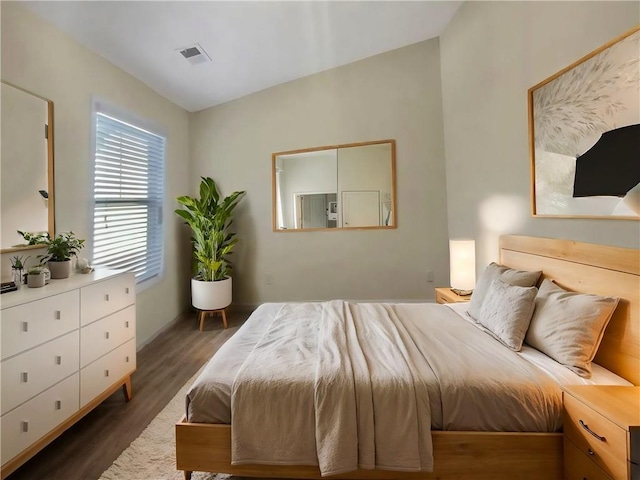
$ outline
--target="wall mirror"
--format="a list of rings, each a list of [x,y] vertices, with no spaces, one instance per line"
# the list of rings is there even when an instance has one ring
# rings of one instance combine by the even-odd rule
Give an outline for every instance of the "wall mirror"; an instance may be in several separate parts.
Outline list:
[[[1,91],[0,106],[0,133],[2,140],[0,147],[0,167],[1,171],[0,186],[1,252],[6,253],[35,247],[26,245],[24,240],[16,231],[47,232],[52,236],[54,232],[54,202],[53,149],[53,102],[2,80],[0,84]]]
[[[272,154],[273,212],[273,231],[304,231],[322,229],[379,229],[396,228],[395,188],[395,140],[377,141],[320,147]]]

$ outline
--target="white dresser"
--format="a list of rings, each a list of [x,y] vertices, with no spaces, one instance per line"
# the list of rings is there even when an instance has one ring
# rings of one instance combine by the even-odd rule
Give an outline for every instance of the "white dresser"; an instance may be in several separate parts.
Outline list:
[[[1,437],[0,450],[2,480],[115,391],[123,386],[126,401],[131,399],[130,375],[136,370],[136,342],[135,279],[133,274],[106,270],[97,270],[89,275],[77,274],[62,280],[52,280],[43,288],[22,288],[18,291],[4,294],[0,298],[0,355],[1,359],[0,422]]]

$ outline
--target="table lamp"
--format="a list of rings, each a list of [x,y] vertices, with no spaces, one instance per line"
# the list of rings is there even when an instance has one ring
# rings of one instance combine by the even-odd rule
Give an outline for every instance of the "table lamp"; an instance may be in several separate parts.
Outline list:
[[[455,293],[462,296],[471,295],[475,286],[475,240],[450,240],[450,274],[451,290]]]

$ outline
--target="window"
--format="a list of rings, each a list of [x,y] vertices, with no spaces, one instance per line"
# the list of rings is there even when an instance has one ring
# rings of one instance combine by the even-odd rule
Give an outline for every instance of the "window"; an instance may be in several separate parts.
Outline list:
[[[165,137],[110,115],[109,111],[96,104],[95,121],[95,153],[93,185],[94,208],[93,213],[93,263],[134,272],[138,283],[161,275],[163,263],[163,246],[162,209],[164,174]]]

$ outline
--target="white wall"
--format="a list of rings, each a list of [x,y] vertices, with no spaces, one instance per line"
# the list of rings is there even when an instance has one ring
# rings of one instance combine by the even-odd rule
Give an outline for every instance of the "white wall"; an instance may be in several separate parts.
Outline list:
[[[265,301],[341,298],[364,299],[415,299],[434,298],[433,286],[447,283],[448,269],[445,176],[440,79],[439,42],[434,39],[281,85],[192,115],[190,125],[192,160],[191,191],[195,192],[201,175],[212,175],[226,195],[234,190],[247,190],[247,196],[238,207],[235,225],[240,239],[234,261],[234,304],[254,304]],[[299,232],[272,232],[271,154],[275,152],[390,138],[397,140],[397,184],[398,228],[394,230]],[[428,269],[434,270],[435,283],[426,283]],[[267,275],[273,275],[273,284],[266,285]]]
[[[445,135],[448,223],[451,238],[475,238],[477,242],[478,270],[497,257],[498,236],[503,233],[574,239],[580,241],[638,248],[640,244],[640,227],[637,221],[533,218],[530,212],[530,181],[528,140],[527,95],[528,89],[639,23],[640,7],[639,2],[465,2],[441,37],[442,98]]]
[[[138,343],[144,342],[189,305],[189,258],[188,243],[178,217],[173,213],[175,197],[189,192],[188,113],[159,95],[148,87],[81,45],[15,2],[1,2],[2,78],[53,101],[55,124],[55,207],[57,232],[73,230],[80,238],[87,239],[88,246],[80,255],[91,258],[92,225],[90,215],[92,155],[90,145],[92,96],[96,95],[133,114],[161,126],[168,132],[166,155],[166,202],[164,212],[165,240],[165,276],[162,282],[137,295]],[[2,260],[3,279],[8,273],[8,254],[4,254]]]

